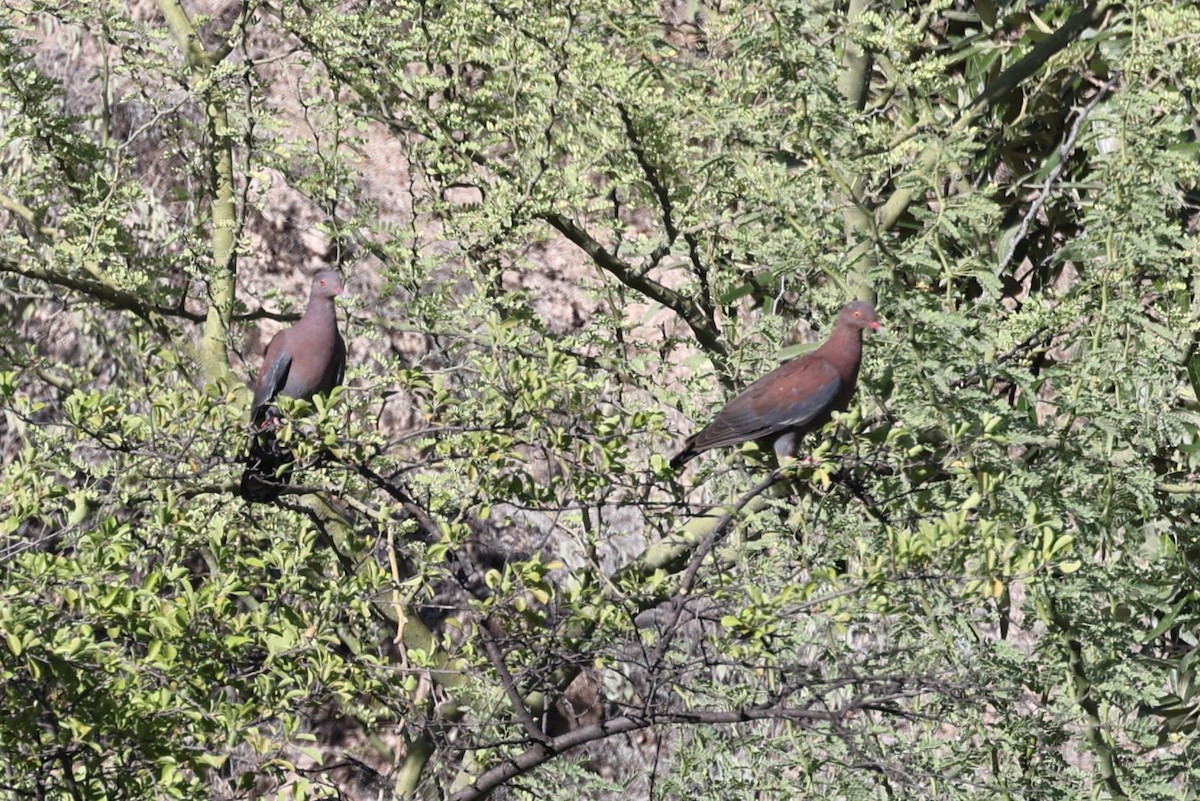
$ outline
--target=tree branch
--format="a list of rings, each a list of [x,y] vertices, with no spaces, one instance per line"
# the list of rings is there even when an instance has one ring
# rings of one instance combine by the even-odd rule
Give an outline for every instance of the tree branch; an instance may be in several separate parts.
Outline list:
[[[679,631],[679,622],[702,564],[740,511],[779,481],[785,468],[779,468],[768,475],[730,507],[718,518],[698,544],[681,579],[672,603],[671,620],[665,628],[650,662],[653,670],[661,669],[667,650],[674,639],[673,635]],[[707,522],[710,518],[700,518]]]
[[[971,116],[974,110],[981,106],[990,107],[1013,91],[1026,79],[1033,75],[1045,65],[1049,59],[1072,43],[1089,27],[1107,13],[1112,3],[1093,0],[1071,17],[1056,31],[1033,47],[1028,53],[998,76],[968,105],[963,113],[964,117]]]
[[[1093,111],[1120,79],[1120,73],[1112,76],[1078,114],[1066,138],[1059,149],[1059,160],[1044,180],[1040,189],[1029,206],[1008,246],[998,268],[999,272],[1005,270],[1013,259],[1017,249],[1027,234],[1032,222],[1046,202],[1054,185],[1067,167],[1070,155],[1074,150],[1084,124]]]
[[[713,361],[719,369],[724,369],[729,352],[720,335],[711,313],[702,308],[695,300],[688,298],[634,270],[631,265],[609,252],[583,228],[570,219],[553,212],[539,214],[540,218],[589,255],[599,267],[636,291],[679,314],[690,327],[699,343],[714,356]]]
[[[478,628],[486,655],[497,672],[505,693],[513,707],[515,716],[531,739],[546,746],[550,746],[551,738],[538,727],[516,687],[515,681],[508,668],[498,642],[504,635],[499,623],[492,618],[482,620]]]
[[[1082,645],[1072,624],[1062,612],[1053,597],[1047,599],[1050,615],[1063,640],[1067,652],[1068,682],[1075,701],[1086,716],[1085,735],[1096,758],[1096,767],[1108,793],[1116,801],[1124,801],[1128,798],[1119,781],[1119,769],[1114,748],[1105,740],[1101,710],[1093,692],[1091,683],[1087,677]]]
[[[1078,38],[1080,34],[1108,11],[1112,3],[1092,1],[1055,32],[1037,45],[985,87],[983,91],[960,112],[953,126],[954,134],[972,125],[978,117],[1020,86],[1021,82],[1033,75],[1053,56]],[[905,188],[896,190],[876,212],[876,223],[880,231],[890,230],[903,215],[913,200],[913,190]],[[916,160],[915,168],[918,175],[927,175],[936,167],[941,151],[940,141],[923,150]]]
[[[725,725],[767,720],[787,720],[800,723],[837,722],[844,719],[848,713],[864,707],[868,702],[864,700],[847,704],[836,710],[818,710],[775,705],[746,707],[730,710],[696,710],[656,713],[645,715],[624,715],[579,728],[537,744],[481,774],[471,786],[461,789],[450,796],[450,801],[478,801],[513,778],[522,775],[573,748],[610,737],[658,725]],[[878,704],[878,698],[869,702]]]
[[[870,210],[863,204],[862,191],[866,183],[866,175],[857,175],[842,197],[844,234],[850,253],[847,263],[847,280],[852,294],[875,301],[874,293],[867,284],[867,275],[877,262],[870,243],[876,239],[875,220]],[[836,85],[854,112],[861,112],[866,103],[873,57],[852,39],[850,32],[869,9],[871,0],[851,0],[847,13],[841,67]]]
[[[205,50],[197,32],[179,0],[158,0],[158,5],[183,52],[190,70],[202,80],[202,93],[208,133],[207,163],[212,221],[211,241],[214,269],[209,282],[210,301],[199,348],[199,358],[209,380],[231,375],[227,350],[228,333],[233,314],[236,278],[236,244],[238,225],[233,172],[233,138],[224,101],[213,81],[215,68],[230,50],[223,48],[210,52]]]
[[[0,258],[0,272],[18,275],[45,283],[51,286],[73,290],[115,309],[128,311],[150,323],[164,336],[170,337],[172,333],[162,318],[180,318],[195,322],[203,322],[204,316],[177,306],[162,306],[144,302],[139,296],[96,280],[83,279],[60,271],[24,267],[12,259]]]

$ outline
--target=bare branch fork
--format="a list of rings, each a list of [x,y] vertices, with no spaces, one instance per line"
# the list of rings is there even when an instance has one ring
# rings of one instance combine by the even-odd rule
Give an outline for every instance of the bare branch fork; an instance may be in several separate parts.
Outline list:
[[[680,581],[679,588],[672,602],[671,619],[650,661],[651,669],[656,672],[663,667],[663,661],[678,629],[686,604],[699,572],[701,566],[718,542],[722,539],[736,516],[750,502],[781,480],[785,468],[779,468],[772,472],[725,511],[698,545]]]
[[[839,724],[855,713],[873,711],[888,714],[904,714],[888,705],[889,700],[915,695],[915,690],[900,690],[896,695],[854,699],[837,708],[822,710],[778,704],[753,705],[730,710],[649,711],[644,714],[630,713],[576,729],[557,737],[542,736],[535,745],[484,772],[476,779],[474,784],[451,795],[448,801],[479,801],[507,782],[530,771],[571,749],[610,737],[660,725],[726,725],[768,720],[783,720],[803,724]]]
[[[498,786],[548,761],[560,753],[583,744],[659,724],[708,724],[735,723],[766,719],[784,719],[800,721],[833,721],[844,712],[818,711],[771,705],[726,711],[697,711],[665,712],[648,707],[640,713],[624,715],[571,731],[557,737],[551,737],[541,730],[530,713],[505,662],[499,644],[504,632],[496,621],[484,620],[479,629],[484,650],[498,675],[518,721],[535,744],[520,754],[486,771],[476,779],[474,784],[451,796],[452,801],[466,801],[482,798]],[[774,471],[725,510],[698,545],[682,577],[672,605],[672,618],[650,661],[652,672],[661,669],[667,651],[676,634],[689,596],[703,563],[727,531],[737,515],[753,500],[781,480],[785,471],[781,468]]]

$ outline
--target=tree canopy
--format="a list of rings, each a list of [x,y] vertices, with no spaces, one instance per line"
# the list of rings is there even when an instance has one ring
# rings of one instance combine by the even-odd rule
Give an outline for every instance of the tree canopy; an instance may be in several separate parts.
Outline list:
[[[622,0],[411,2],[144,0],[127,4],[16,1],[0,8],[0,309],[0,555],[0,789],[7,798],[605,798],[1192,798],[1200,781],[1195,739],[1200,511],[1200,276],[1196,233],[1200,6],[1185,2],[633,3]],[[874,300],[887,331],[870,336],[852,408],[804,444],[806,461],[781,467],[757,448],[708,452],[677,474],[667,458],[738,389],[823,337],[851,297]],[[282,400],[295,477],[276,503],[251,505],[237,495],[252,379],[269,335],[300,316],[312,272],[338,268],[353,296],[341,315],[350,354],[346,385],[310,402]]]

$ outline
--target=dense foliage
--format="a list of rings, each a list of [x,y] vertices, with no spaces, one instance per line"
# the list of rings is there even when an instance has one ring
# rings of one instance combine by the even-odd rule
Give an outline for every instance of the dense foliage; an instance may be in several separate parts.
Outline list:
[[[1200,9],[1191,3],[811,3],[642,4],[613,0],[539,4],[510,0],[103,4],[14,2],[0,10],[0,305],[11,324],[0,331],[0,555],[0,789],[8,798],[315,797],[499,797],[1192,798],[1200,781],[1195,749],[1200,467],[1200,289],[1196,221]],[[874,298],[888,330],[870,338],[854,406],[807,444],[809,460],[780,469],[755,449],[708,453],[680,476],[666,466],[671,449],[737,389],[824,332],[849,296]],[[296,318],[308,275],[320,264],[341,268],[355,296],[343,318],[350,349],[349,384],[326,399],[284,404],[297,475],[278,503],[251,506],[237,496],[251,376],[267,333]]]

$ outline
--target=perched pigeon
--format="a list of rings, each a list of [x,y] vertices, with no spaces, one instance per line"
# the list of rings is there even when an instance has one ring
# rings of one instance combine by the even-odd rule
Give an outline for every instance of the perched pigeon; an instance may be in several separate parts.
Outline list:
[[[343,381],[346,361],[345,345],[337,327],[334,298],[344,292],[341,278],[334,271],[321,271],[314,276],[308,307],[302,318],[293,326],[276,334],[268,344],[256,385],[251,410],[251,422],[255,431],[241,484],[242,495],[249,501],[266,502],[278,497],[280,487],[290,480],[292,453],[274,437],[282,418],[277,409],[271,402],[278,394],[309,401],[314,395],[327,393]]]
[[[845,411],[855,390],[862,352],[862,330],[867,327],[878,332],[882,327],[871,304],[855,300],[842,308],[830,338],[817,349],[786,363],[754,382],[722,409],[709,425],[686,440],[683,447],[669,464],[677,469],[705,450],[739,444],[751,440],[772,440],[777,460],[792,456],[801,437],[825,424],[833,411]]]

